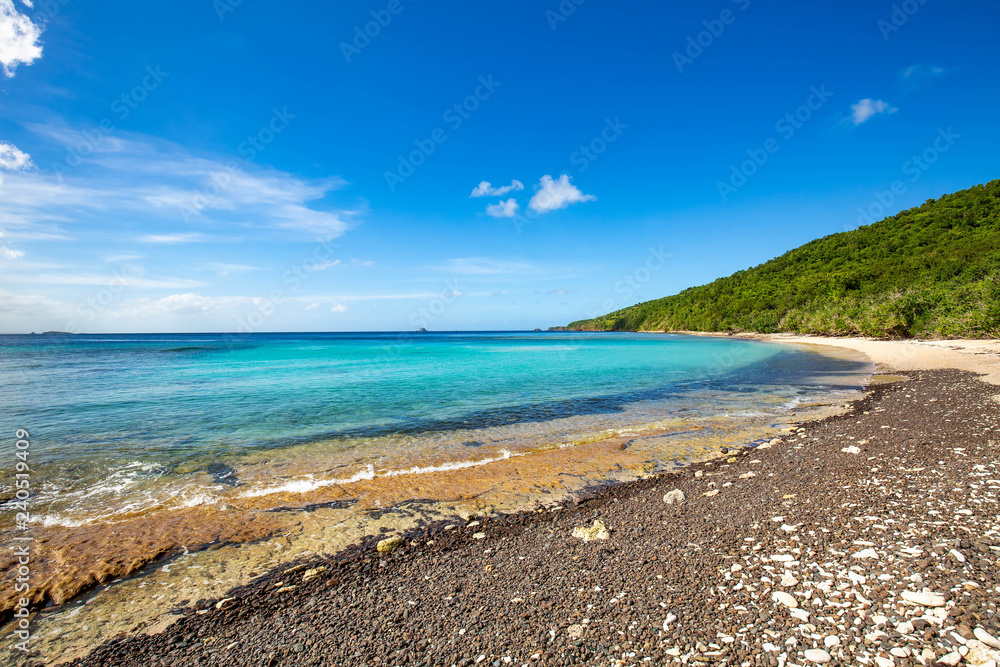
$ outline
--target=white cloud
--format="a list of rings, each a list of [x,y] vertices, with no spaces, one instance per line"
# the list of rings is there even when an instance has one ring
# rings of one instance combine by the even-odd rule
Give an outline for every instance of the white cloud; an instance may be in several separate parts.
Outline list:
[[[548,295],[566,295],[570,294],[575,290],[569,289],[558,288],[560,289],[552,289],[547,292]]]
[[[315,309],[319,307],[320,303],[319,301],[314,301],[305,307],[306,310],[311,310]]]
[[[347,306],[343,304],[336,304],[332,307],[330,312],[335,313],[342,313],[347,311]]]
[[[352,258],[351,261],[352,264],[367,267],[375,266],[375,262],[372,260],[363,260],[356,258]]]
[[[24,252],[23,251],[11,249],[6,246],[0,246],[0,257],[7,259],[18,259],[24,256]]]
[[[862,124],[877,114],[888,113],[894,113],[899,110],[890,104],[881,100],[874,100],[870,98],[865,98],[852,105],[852,120],[855,126]]]
[[[512,191],[519,191],[524,189],[524,184],[514,178],[509,186],[504,186],[497,188],[492,187],[489,182],[483,181],[474,189],[470,195],[471,198],[489,196],[501,196]]]
[[[563,174],[556,182],[549,174],[542,177],[536,192],[529,202],[529,207],[540,214],[564,208],[574,203],[593,201],[597,199],[595,195],[585,195],[576,187],[571,184],[569,175]]]
[[[505,201],[501,200],[500,203],[488,205],[486,211],[488,215],[498,218],[507,218],[514,217],[518,211],[519,205],[513,197]]]
[[[14,171],[18,171],[33,166],[29,155],[20,150],[15,146],[7,142],[0,141],[0,169]]]
[[[27,15],[21,13],[14,4],[13,0],[0,0],[0,67],[7,77],[12,77],[19,64],[29,65],[42,56],[42,47],[38,44],[42,31],[42,27],[33,23]],[[28,8],[33,5],[29,2],[23,2]]]

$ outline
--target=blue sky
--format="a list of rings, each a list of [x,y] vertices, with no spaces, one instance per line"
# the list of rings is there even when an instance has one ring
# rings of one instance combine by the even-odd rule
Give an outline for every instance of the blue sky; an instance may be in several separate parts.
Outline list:
[[[199,0],[168,3],[0,0],[0,331],[268,331],[516,329],[552,326],[656,298],[762,262],[802,243],[1000,176],[1000,50],[995,47],[1000,12],[995,2],[796,2],[749,0],[663,3],[591,0],[428,3],[415,0],[265,3],[258,0]]]

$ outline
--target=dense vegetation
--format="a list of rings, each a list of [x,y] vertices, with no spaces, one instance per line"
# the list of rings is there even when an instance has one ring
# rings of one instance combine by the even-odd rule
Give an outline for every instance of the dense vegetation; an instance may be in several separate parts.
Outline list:
[[[804,245],[766,263],[672,296],[638,304],[591,320],[573,322],[565,328],[588,330],[659,330],[793,332],[833,335],[859,335],[884,338],[921,337],[995,337],[1000,335],[1000,179],[937,199],[853,231],[830,235]]]

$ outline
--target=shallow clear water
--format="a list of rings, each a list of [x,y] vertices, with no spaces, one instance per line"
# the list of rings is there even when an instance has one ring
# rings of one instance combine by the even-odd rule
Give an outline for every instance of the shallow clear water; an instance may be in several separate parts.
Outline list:
[[[16,428],[29,430],[39,510],[58,523],[100,519],[161,504],[169,498],[187,505],[204,501],[206,492],[263,495],[273,490],[294,491],[368,475],[418,472],[435,467],[472,465],[548,446],[567,446],[609,431],[672,424],[732,418],[777,416],[803,402],[858,388],[869,367],[859,362],[828,357],[794,347],[742,340],[655,334],[548,333],[156,335],[0,336],[0,402],[11,443]]]

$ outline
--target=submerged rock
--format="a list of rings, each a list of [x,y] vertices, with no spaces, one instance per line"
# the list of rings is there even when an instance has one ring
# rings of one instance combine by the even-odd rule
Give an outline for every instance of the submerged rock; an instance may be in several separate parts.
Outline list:
[[[211,463],[207,468],[207,472],[216,482],[236,487],[239,483],[235,470],[229,465],[219,462]]]
[[[393,551],[403,545],[404,541],[402,537],[398,536],[393,536],[395,537],[387,538],[377,543],[377,551],[381,553],[388,553]]]

